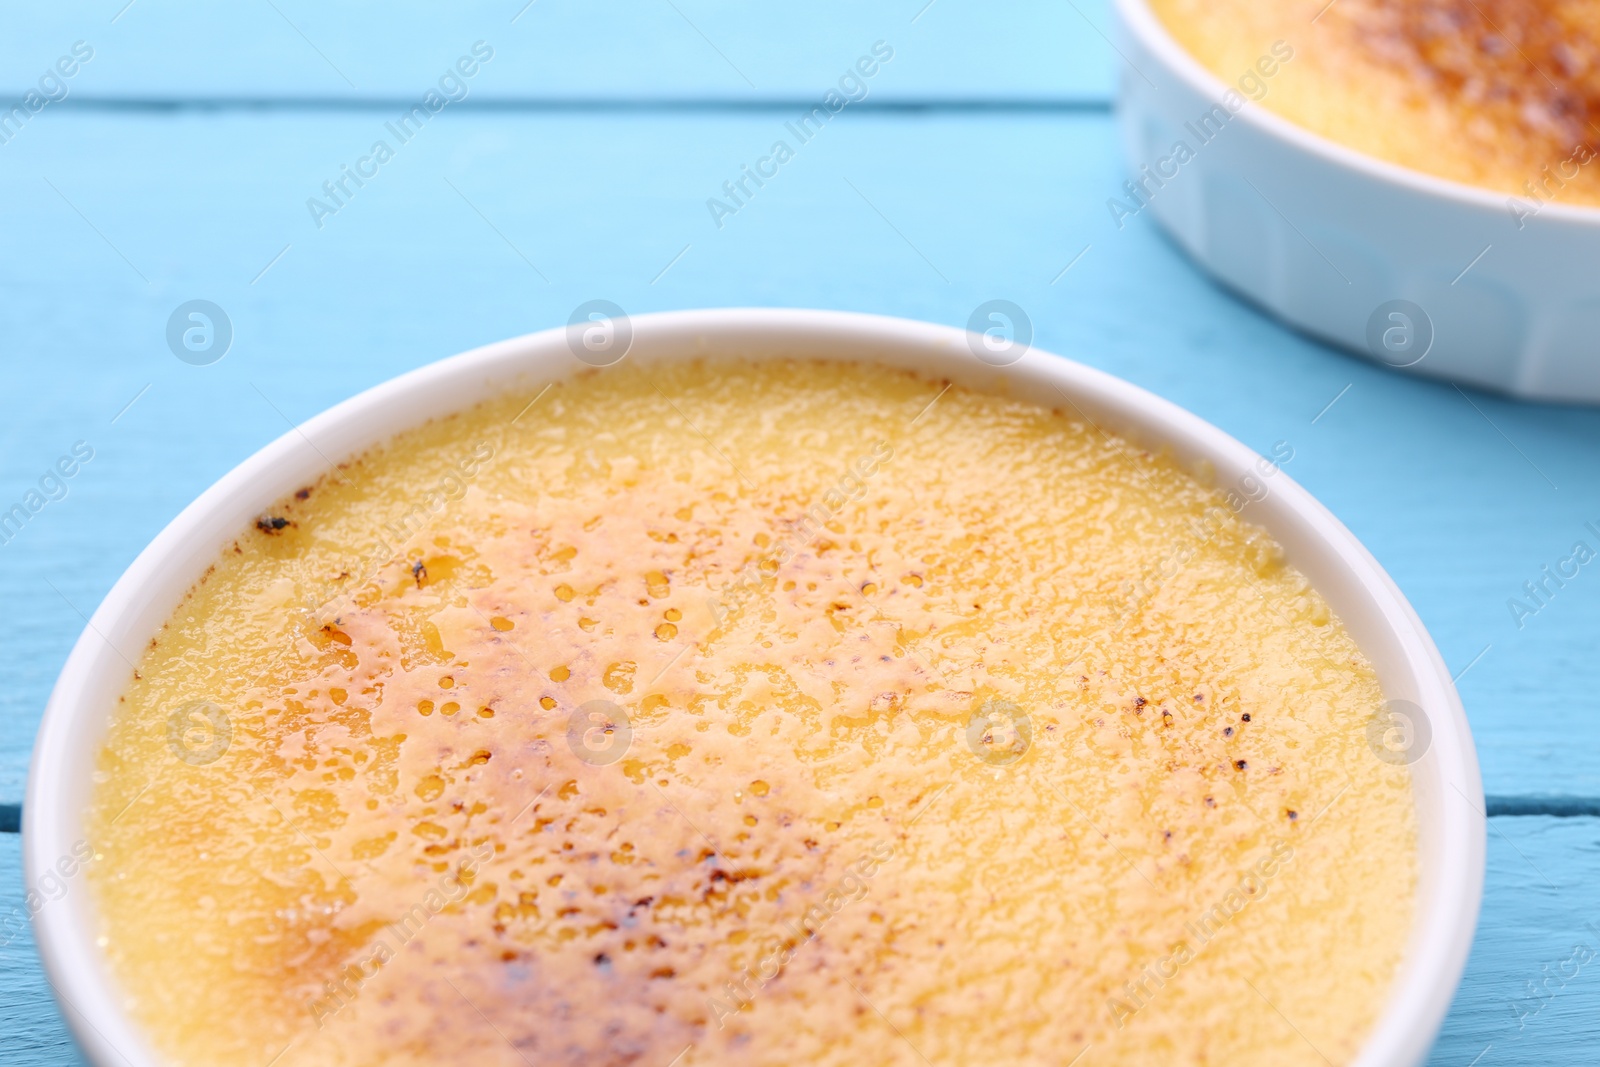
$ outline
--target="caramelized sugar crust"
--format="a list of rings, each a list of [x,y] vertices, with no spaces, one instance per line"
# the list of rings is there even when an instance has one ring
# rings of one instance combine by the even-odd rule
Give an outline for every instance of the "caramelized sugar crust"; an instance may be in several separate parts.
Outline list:
[[[1597,134],[1592,122],[1600,107],[1600,46],[1596,40],[1596,5],[1555,2],[1548,0],[1432,0],[1395,4],[1360,0],[1345,14],[1345,23],[1369,45],[1378,59],[1415,72],[1439,94],[1466,109],[1499,113],[1519,134],[1557,148],[1590,140]]]
[[[1154,0],[1153,7],[1180,42],[1214,73],[1231,83],[1277,38],[1290,42],[1297,54],[1270,83],[1259,103],[1312,130],[1378,157],[1434,175],[1512,195],[1534,207],[1540,200],[1582,205],[1600,205],[1600,167],[1594,166],[1600,131],[1600,4],[1593,0],[1335,0],[1267,0],[1202,3],[1198,0]]]
[[[91,822],[104,948],[133,1013],[172,1062],[260,1065],[474,1062],[512,1064],[1063,1064],[1091,1043],[1096,1062],[1319,1064],[1351,1060],[1381,1007],[1410,924],[1415,845],[1409,772],[1373,757],[1366,727],[1381,698],[1373,672],[1325,603],[1247,518],[1281,473],[1211,490],[1176,465],[1058,412],[889,369],[801,360],[613,369],[496,401],[409,433],[282,502],[227,549],[140,658],[104,748]]]

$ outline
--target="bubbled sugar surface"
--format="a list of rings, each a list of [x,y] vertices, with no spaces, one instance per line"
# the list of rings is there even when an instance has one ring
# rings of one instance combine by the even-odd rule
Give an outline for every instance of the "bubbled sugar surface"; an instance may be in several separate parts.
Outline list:
[[[402,435],[274,506],[263,525],[241,531],[139,659],[104,746],[90,823],[97,907],[110,966],[153,1044],[178,1064],[647,1064],[1064,1064],[1088,1045],[1087,1064],[1316,1064],[1351,1061],[1382,1005],[1410,926],[1415,846],[1409,773],[1374,757],[1365,728],[1382,699],[1372,670],[1326,604],[1257,527],[1175,463],[1051,410],[887,369],[802,360],[615,368],[494,401]]]
[[[1312,131],[1369,155],[1435,176],[1517,197],[1520,212],[1529,213],[1542,201],[1600,207],[1600,0],[1318,0],[1152,0],[1152,7],[1175,38],[1209,70],[1244,97]],[[1274,41],[1291,51],[1292,58],[1281,64],[1274,61]]]

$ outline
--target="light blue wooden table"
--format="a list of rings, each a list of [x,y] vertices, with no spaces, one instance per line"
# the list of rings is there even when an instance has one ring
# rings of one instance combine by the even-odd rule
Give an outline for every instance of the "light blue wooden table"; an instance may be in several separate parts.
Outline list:
[[[1288,332],[1205,280],[1144,217],[1118,232],[1103,206],[1124,179],[1110,100],[1118,66],[1102,1],[829,0],[749,6],[714,0],[506,0],[439,5],[250,0],[224,6],[189,0],[66,0],[6,10],[0,49],[0,101],[17,101],[81,41],[93,57],[43,85],[56,100],[6,126],[0,149],[0,511],[21,500],[59,456],[85,441],[94,456],[0,551],[5,656],[0,663],[0,805],[21,801],[33,735],[52,681],[87,615],[149,538],[214,479],[292,424],[393,374],[482,343],[562,323],[581,301],[605,297],[631,312],[718,305],[814,306],[886,313],[962,325],[982,300],[1008,298],[1028,311],[1041,346],[1116,373],[1188,407],[1259,449],[1286,438],[1296,449],[1291,472],[1360,535],[1415,604],[1459,678],[1491,797],[1488,891],[1466,978],[1432,1058],[1437,1065],[1592,1064],[1600,1060],[1600,963],[1564,965],[1578,944],[1600,948],[1600,576],[1585,569],[1520,626],[1506,604],[1600,519],[1600,412],[1518,404],[1386,372]],[[0,1060],[10,1064],[77,1063],[28,936],[0,936]],[[728,215],[706,205],[753,165],[878,42],[891,51],[852,103]],[[232,350],[209,367],[180,362],[164,340],[169,314],[191,298],[217,302],[233,323]],[[388,129],[480,40],[494,57],[445,87],[452,101],[402,144]],[[0,917],[22,908],[19,835],[0,831]],[[345,165],[372,174],[332,204],[323,189]],[[381,166],[369,157],[378,139],[394,151]]]

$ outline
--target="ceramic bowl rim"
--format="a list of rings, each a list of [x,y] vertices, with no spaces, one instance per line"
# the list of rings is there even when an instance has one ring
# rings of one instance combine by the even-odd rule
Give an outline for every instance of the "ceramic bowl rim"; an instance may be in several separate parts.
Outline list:
[[[43,716],[32,759],[24,811],[23,853],[26,884],[35,886],[83,836],[84,801],[115,693],[124,686],[131,667],[120,646],[140,650],[227,541],[248,529],[251,518],[307,480],[307,472],[355,455],[410,426],[462,409],[507,385],[563,378],[584,369],[572,355],[567,328],[556,328],[484,346],[401,374],[332,407],[262,447],[201,494],[138,555],[97,608],[63,666]],[[1306,559],[1340,577],[1318,591],[1338,596],[1390,637],[1361,647],[1393,664],[1432,718],[1432,747],[1418,766],[1460,792],[1465,805],[1444,806],[1435,833],[1443,859],[1424,864],[1411,940],[1387,1005],[1356,1063],[1363,1065],[1417,1064],[1425,1055],[1454,995],[1474,933],[1484,877],[1483,792],[1470,730],[1447,670],[1414,611],[1374,558],[1316,499],[1279,470],[1257,519],[1287,545],[1303,543]],[[985,388],[1034,393],[1053,407],[1052,389],[1088,419],[1149,447],[1169,447],[1187,463],[1207,465],[1221,478],[1262,469],[1258,454],[1201,418],[1122,379],[1034,347],[1006,367],[990,367],[975,359],[977,335],[957,328],[858,313],[793,309],[724,308],[633,316],[631,360],[646,362],[745,352],[766,356],[807,355],[908,367]],[[94,937],[92,905],[85,887],[76,884],[61,900],[43,906],[33,920],[44,968],[74,1035],[92,1064],[146,1067],[160,1062],[124,1008]]]

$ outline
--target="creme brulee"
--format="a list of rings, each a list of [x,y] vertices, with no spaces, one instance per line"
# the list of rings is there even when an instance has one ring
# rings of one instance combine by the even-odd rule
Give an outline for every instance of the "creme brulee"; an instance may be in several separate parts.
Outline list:
[[[171,1063],[292,1067],[304,1064],[1047,1064],[1345,1064],[1381,1012],[1411,924],[1416,839],[1409,770],[1374,757],[1365,727],[1382,701],[1373,670],[1319,595],[1248,518],[1277,470],[1219,489],[1086,423],[1067,402],[1057,412],[872,365],[771,361],[614,368],[494,401],[404,434],[279,503],[225,550],[142,656],[107,737],[90,822],[102,943],[132,1014]]]
[[[1533,214],[1543,202],[1600,206],[1600,9],[1597,0],[1344,0],[1151,0],[1152,7],[1174,37],[1213,73],[1266,107],[1310,130],[1362,152],[1418,171],[1514,196],[1513,213]],[[1293,62],[1259,64],[1272,41],[1289,46]]]

